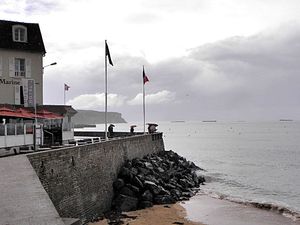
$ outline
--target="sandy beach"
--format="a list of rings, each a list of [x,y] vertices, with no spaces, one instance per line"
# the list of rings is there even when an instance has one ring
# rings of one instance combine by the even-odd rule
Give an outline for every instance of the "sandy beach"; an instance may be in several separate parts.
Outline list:
[[[196,225],[205,225],[203,224],[198,222],[194,222],[190,221],[185,218],[186,214],[186,212],[184,208],[178,203],[177,204],[169,205],[156,205],[150,208],[125,213],[130,217],[136,217],[135,219],[127,218],[121,220],[127,225],[169,225],[173,224]],[[91,223],[88,225],[108,225],[108,221],[105,219],[95,223]]]
[[[129,218],[122,219],[124,225],[169,225],[173,224],[196,225],[258,225],[256,224],[265,225],[300,225],[300,221],[296,221],[272,211],[259,209],[254,207],[235,203],[229,201],[217,199],[204,195],[199,194],[189,200],[190,201],[181,202],[171,205],[156,205],[150,208],[125,213]],[[89,225],[109,225],[108,221],[105,219],[94,223],[90,223]],[[195,222],[200,221],[202,222]]]

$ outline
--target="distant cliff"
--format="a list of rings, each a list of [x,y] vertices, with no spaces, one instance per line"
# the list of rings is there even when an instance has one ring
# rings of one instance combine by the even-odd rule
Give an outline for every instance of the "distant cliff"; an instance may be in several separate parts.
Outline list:
[[[72,120],[75,125],[79,125],[86,124],[84,125],[91,124],[101,124],[105,123],[105,112],[101,112],[92,110],[76,110],[77,112],[73,118],[72,116]],[[110,123],[126,123],[126,121],[122,118],[122,114],[117,112],[107,112],[107,122]]]

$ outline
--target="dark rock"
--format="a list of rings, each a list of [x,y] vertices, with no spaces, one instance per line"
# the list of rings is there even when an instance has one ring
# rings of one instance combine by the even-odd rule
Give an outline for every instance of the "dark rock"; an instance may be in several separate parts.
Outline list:
[[[120,190],[120,194],[133,197],[136,197],[136,195],[133,190],[132,191],[129,187],[125,186]]]
[[[141,160],[142,159],[134,158],[132,161],[132,166],[136,167],[134,168],[143,167],[144,164],[143,163]]]
[[[123,195],[118,195],[116,199],[114,201],[114,205],[113,203],[114,208],[123,211],[132,211],[137,209],[138,201],[138,199],[137,198]]]
[[[158,166],[156,169],[156,171],[160,173],[164,173],[166,171],[164,169]]]
[[[151,181],[145,181],[144,184],[145,188],[149,189],[154,195],[158,195],[160,193],[161,189],[161,187],[160,187],[153,182]]]
[[[143,183],[142,182],[139,178],[138,176],[134,176],[132,179],[132,184],[137,187],[141,189],[144,187]]]
[[[169,191],[160,186],[158,186],[160,189],[160,193],[158,194],[165,195],[171,195]]]
[[[153,194],[148,190],[147,190],[142,194],[141,199],[143,201],[148,201],[152,202],[153,200]]]
[[[132,162],[130,160],[126,160],[124,166],[125,167],[129,169],[132,167]]]
[[[189,181],[186,179],[179,179],[178,182],[183,188],[187,188],[190,187]]]
[[[187,191],[189,192],[182,192],[182,196],[188,198],[192,197],[194,194],[192,191]]]
[[[204,184],[205,181],[206,183],[205,177],[201,176],[197,177],[199,178],[199,184]]]
[[[117,180],[113,182],[113,186],[114,190],[119,191],[123,186],[124,188],[125,183],[123,179],[119,178]]]
[[[182,194],[182,191],[181,191],[177,189],[172,189],[170,192],[173,198],[177,200],[179,200]]]
[[[196,173],[195,172],[192,174],[192,178],[195,184],[199,185],[200,181],[199,183],[199,179]]]
[[[127,187],[135,193],[136,195],[139,194],[140,190],[139,188],[135,186],[130,184],[126,184],[126,188]]]
[[[185,197],[181,196],[179,199],[179,201],[186,201],[190,199],[189,197]]]
[[[144,165],[144,167],[150,170],[153,170],[154,169],[152,164],[149,162],[145,162]]]
[[[122,167],[118,176],[119,179],[113,184],[116,195],[112,204],[115,209],[124,210],[122,211],[134,210],[137,208],[145,208],[150,207],[154,204],[170,204],[178,201],[187,200],[196,193],[200,189],[196,189],[205,181],[204,177],[198,176],[195,170],[200,169],[195,164],[178,155],[178,154],[172,151],[165,151],[150,155],[149,155],[141,159],[134,159],[131,161],[126,161],[124,166]]]
[[[155,176],[151,175],[147,175],[146,177],[145,175],[145,180],[151,181],[152,182],[156,184],[160,183],[159,182],[156,178]]]
[[[169,182],[170,178],[170,174],[172,173],[170,173],[164,172],[166,173],[162,173],[160,176],[161,178],[165,183]]]
[[[154,197],[154,203],[159,204],[172,204],[176,202],[174,198],[172,196],[168,195],[158,195]]]
[[[145,176],[149,174],[150,174],[150,170],[147,169],[142,167],[138,167],[139,174],[141,174]]]
[[[133,167],[130,169],[130,173],[134,176],[138,175],[138,169]]]
[[[171,184],[167,183],[164,185],[164,187],[165,189],[170,190],[174,189],[177,187]]]
[[[153,206],[153,203],[150,201],[141,201],[139,204],[139,208],[142,209],[148,208]]]
[[[130,180],[131,180],[133,176],[130,171],[131,170],[125,167],[123,167],[120,172],[119,175],[120,179],[121,178],[125,180],[123,181],[130,182]]]

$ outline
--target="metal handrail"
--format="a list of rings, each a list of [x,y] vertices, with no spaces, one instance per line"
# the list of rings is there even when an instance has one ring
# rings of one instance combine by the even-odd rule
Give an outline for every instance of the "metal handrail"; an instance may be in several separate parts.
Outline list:
[[[51,145],[54,145],[54,134],[46,130],[44,130],[44,132],[50,134],[51,136]]]

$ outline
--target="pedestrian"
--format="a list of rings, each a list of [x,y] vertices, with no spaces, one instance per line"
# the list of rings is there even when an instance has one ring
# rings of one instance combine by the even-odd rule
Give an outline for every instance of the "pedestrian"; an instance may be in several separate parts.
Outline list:
[[[136,125],[131,125],[130,128],[130,134],[133,135],[134,135],[134,127],[135,129]]]
[[[149,123],[148,126],[148,133],[153,133],[157,131],[156,127],[159,125],[155,124]]]
[[[113,137],[114,133],[113,128],[116,127],[112,124],[110,124],[108,128],[108,137]]]

